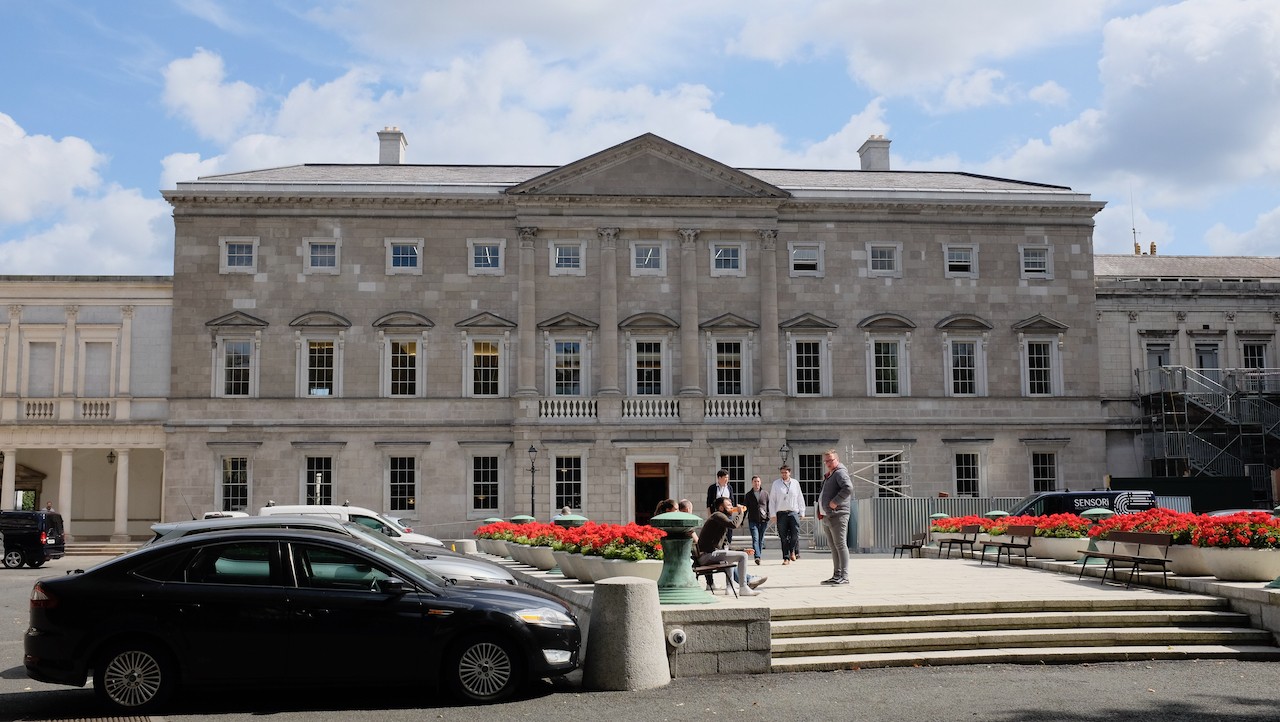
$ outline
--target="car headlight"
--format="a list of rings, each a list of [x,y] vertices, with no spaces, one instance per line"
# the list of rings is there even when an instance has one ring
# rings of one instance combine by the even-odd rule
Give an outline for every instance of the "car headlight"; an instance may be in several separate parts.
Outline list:
[[[548,607],[525,609],[514,612],[516,616],[527,624],[554,627],[570,627],[575,626],[574,620],[568,615],[558,610]]]

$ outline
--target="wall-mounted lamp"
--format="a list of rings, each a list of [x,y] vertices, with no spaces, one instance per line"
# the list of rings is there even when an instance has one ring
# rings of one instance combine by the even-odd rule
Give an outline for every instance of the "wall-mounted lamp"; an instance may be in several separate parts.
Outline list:
[[[791,450],[791,448],[785,441],[779,449],[781,465],[787,465]]]
[[[107,455],[107,462],[112,465],[116,462],[117,456],[114,450],[110,450]]]

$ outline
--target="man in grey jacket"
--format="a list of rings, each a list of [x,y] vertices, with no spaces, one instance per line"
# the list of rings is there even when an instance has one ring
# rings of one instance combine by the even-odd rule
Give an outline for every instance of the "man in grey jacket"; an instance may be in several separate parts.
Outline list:
[[[822,518],[824,528],[831,550],[834,570],[831,578],[820,583],[827,585],[844,585],[849,583],[848,574],[849,550],[846,536],[851,512],[852,482],[845,466],[840,463],[838,454],[833,448],[824,453],[823,459],[826,470],[817,506]]]

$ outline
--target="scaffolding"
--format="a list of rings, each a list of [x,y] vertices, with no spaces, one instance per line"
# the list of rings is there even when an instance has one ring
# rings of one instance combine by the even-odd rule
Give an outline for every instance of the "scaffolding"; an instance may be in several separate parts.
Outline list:
[[[876,497],[910,497],[910,468],[905,449],[873,450],[846,447],[846,465],[852,481],[860,481],[877,488]]]

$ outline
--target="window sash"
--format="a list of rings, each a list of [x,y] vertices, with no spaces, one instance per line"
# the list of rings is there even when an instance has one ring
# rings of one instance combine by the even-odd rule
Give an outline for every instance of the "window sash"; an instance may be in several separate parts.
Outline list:
[[[817,247],[797,247],[792,250],[792,270],[796,272],[816,272],[819,268],[819,255]]]
[[[1023,251],[1023,272],[1030,274],[1047,274],[1048,270],[1048,249],[1042,248],[1025,248]]]
[[[976,354],[977,348],[976,342],[966,341],[952,341],[951,346],[951,356],[952,394],[958,396],[972,396],[977,394]]]
[[[818,395],[822,394],[821,373],[821,341],[796,341],[795,346],[796,395]]]
[[[244,511],[248,506],[248,457],[224,457],[222,461],[221,496],[221,511]]]
[[[662,249],[660,245],[638,245],[635,246],[634,267],[639,270],[660,270],[662,266]]]
[[[328,505],[333,503],[333,466],[331,457],[307,457],[305,486],[306,490],[306,505]]]
[[[635,343],[635,378],[636,382],[635,394],[640,395],[659,395],[663,394],[662,363],[662,343],[657,341],[650,342],[640,341]]]
[[[741,249],[737,246],[716,246],[714,249],[714,270],[739,270],[741,261],[740,254]]]
[[[315,396],[332,396],[334,391],[335,365],[335,356],[334,341],[308,341],[308,395]]]
[[[496,511],[498,507],[499,477],[498,468],[498,456],[474,456],[471,462],[471,484],[472,510]]]
[[[554,370],[554,392],[556,396],[582,396],[581,378],[582,366],[581,341],[556,341],[554,345],[555,349]]]
[[[1056,490],[1056,454],[1052,452],[1032,452],[1032,492],[1052,491]]]
[[[252,341],[236,339],[223,341],[223,396],[249,396],[251,392],[251,385]]]
[[[892,247],[871,247],[871,270],[879,272],[893,272],[897,270],[897,249]]]
[[[979,458],[977,453],[963,452],[955,454],[954,463],[957,496],[965,496],[978,497],[980,490],[979,467]]]
[[[478,243],[473,245],[473,267],[477,269],[499,269],[501,266],[500,249],[498,244],[488,243]]]
[[[873,347],[875,374],[875,394],[880,395],[895,395],[899,393],[899,343],[895,341],[875,341]]]
[[[390,348],[390,396],[417,396],[417,384],[418,344],[414,341],[407,341],[391,340],[389,344]]]
[[[391,511],[416,511],[417,479],[417,466],[415,457],[389,457],[389,502]]]
[[[474,396],[498,396],[500,387],[499,349],[497,343],[490,341],[474,341],[472,347],[472,383]]]
[[[392,255],[391,264],[393,268],[419,268],[419,253],[416,244],[403,244],[397,243],[392,245]]]
[[[741,395],[743,374],[742,342],[726,341],[722,342],[718,341],[716,345],[716,391],[718,395]]]
[[[254,264],[254,244],[250,243],[229,243],[226,244],[226,266],[229,268],[252,268]]]
[[[309,264],[311,268],[336,268],[337,244],[330,242],[311,242],[309,245]]]
[[[1052,351],[1050,342],[1027,342],[1027,352],[1028,394],[1033,395],[1052,395],[1053,391],[1052,378]]]
[[[720,468],[727,470],[729,474],[729,486],[735,499],[741,499],[746,490],[746,458],[744,454],[720,455]]]
[[[554,247],[555,251],[555,269],[577,269],[581,268],[581,247],[578,245],[558,245]]]
[[[567,506],[571,509],[582,509],[583,481],[583,465],[581,456],[557,456],[555,462],[555,479],[554,502],[553,508],[560,509]]]
[[[795,478],[799,481],[800,487],[806,506],[810,506],[816,503],[819,497],[825,473],[825,467],[822,461],[823,454],[798,454],[796,465],[798,473]]]
[[[891,452],[887,453],[878,453],[875,469],[876,482],[879,486],[876,494],[881,497],[895,497],[900,496],[892,490],[901,490],[904,481],[903,468],[903,456],[901,452]]]

